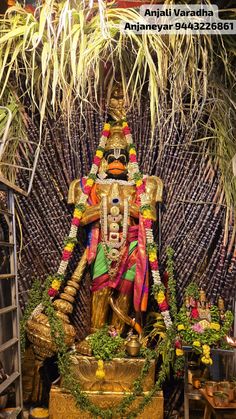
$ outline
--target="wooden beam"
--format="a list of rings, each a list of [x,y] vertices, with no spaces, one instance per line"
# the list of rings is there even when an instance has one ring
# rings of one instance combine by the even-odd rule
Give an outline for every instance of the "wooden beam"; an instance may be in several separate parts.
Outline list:
[[[24,191],[24,190],[17,186],[12,183],[5,178],[1,175],[0,176],[0,183],[4,184],[6,186],[11,189],[16,193],[23,195],[27,197],[28,196],[27,192]]]

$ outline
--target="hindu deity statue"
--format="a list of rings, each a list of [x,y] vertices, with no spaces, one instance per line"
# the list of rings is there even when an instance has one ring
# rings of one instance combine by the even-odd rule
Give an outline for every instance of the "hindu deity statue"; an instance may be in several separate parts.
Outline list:
[[[143,315],[146,312],[151,281],[157,286],[158,302],[165,323],[167,328],[171,321],[160,278],[153,234],[152,225],[156,220],[156,204],[162,200],[163,183],[157,176],[145,176],[140,172],[136,156],[136,151],[128,125],[124,121],[125,113],[123,93],[118,85],[114,88],[110,99],[108,111],[111,121],[105,124],[97,151],[90,172],[85,178],[73,180],[69,188],[68,202],[75,205],[71,228],[62,256],[61,262],[57,273],[53,278],[48,293],[51,298],[57,297],[53,304],[58,316],[64,322],[68,345],[74,342],[75,334],[68,315],[72,313],[75,298],[85,267],[89,264],[91,272],[91,334],[106,324],[111,325],[117,333],[123,334],[125,323],[134,328],[140,335],[142,331]],[[87,247],[75,271],[58,298],[65,272],[76,242],[79,226],[85,226],[88,233],[88,240]],[[47,317],[36,309],[28,323],[28,335],[35,344],[36,329],[39,336],[46,332],[48,344],[50,339],[48,330],[42,331],[42,324],[47,324]],[[78,345],[79,352],[85,355],[92,355],[86,339]],[[45,340],[43,352],[48,354],[49,345],[45,348]],[[42,353],[42,347],[38,352]]]
[[[87,205],[81,219],[80,226],[89,225],[89,237],[87,251],[87,262],[90,266],[92,279],[91,290],[91,334],[107,323],[112,325],[119,334],[123,332],[125,323],[130,324],[140,333],[142,328],[142,314],[147,308],[149,285],[149,269],[146,248],[146,240],[144,220],[140,211],[140,200],[132,174],[132,162],[129,158],[129,146],[125,134],[128,130],[117,121],[109,128],[103,155],[95,181],[92,187]],[[162,181],[154,176],[144,176],[145,196],[142,205],[148,206],[151,219],[156,221],[156,203],[162,199]],[[68,202],[77,205],[80,201],[81,196],[84,192],[87,178],[75,180],[70,184]],[[116,89],[110,102],[111,106],[110,111],[114,118],[123,116],[121,107],[122,99],[117,97],[119,93]],[[79,345],[80,352],[88,352],[83,345]],[[134,312],[135,320],[129,317],[130,312]],[[116,113],[114,106],[117,101],[118,108]]]
[[[112,307],[113,311],[110,322],[120,334],[123,329],[124,323],[122,314],[128,316],[133,301],[136,317],[136,328],[140,332],[141,320],[141,313],[146,311],[148,298],[149,280],[148,264],[146,252],[146,239],[142,218],[141,221],[135,182],[129,178],[128,164],[129,166],[128,144],[120,126],[112,126],[106,145],[103,159],[98,175],[91,191],[89,202],[81,220],[81,225],[90,225],[89,241],[87,252],[87,261],[91,267],[92,281],[92,305],[91,332],[95,331],[108,322],[109,308]],[[156,202],[161,200],[162,186],[160,179],[153,177],[145,177],[146,189],[146,199],[145,203],[151,206],[152,219],[156,221],[156,213],[155,208]],[[69,192],[69,203],[78,204],[86,179],[72,181]]]
[[[114,400],[121,400],[123,392],[132,392],[133,381],[141,374],[145,359],[132,357],[134,353],[130,351],[130,357],[114,359],[105,366],[93,356],[91,335],[108,324],[111,332],[126,338],[135,331],[129,342],[139,339],[141,335],[151,287],[167,329],[172,324],[165,293],[165,288],[161,281],[158,267],[157,250],[153,234],[153,223],[157,220],[156,204],[162,200],[163,184],[159,177],[143,175],[138,166],[135,146],[125,116],[123,92],[117,85],[112,92],[109,104],[109,123],[105,123],[93,163],[89,174],[81,179],[73,180],[69,188],[68,203],[75,205],[69,234],[66,238],[61,260],[57,273],[48,278],[49,287],[45,291],[54,308],[54,315],[60,319],[64,332],[64,342],[69,349],[72,345],[76,351],[69,352],[75,375],[82,389],[91,393],[94,398],[96,391],[108,391],[114,394]],[[27,335],[33,346],[36,359],[32,401],[40,400],[41,385],[39,371],[45,359],[55,354],[59,348],[55,344],[47,311],[41,303],[35,309],[27,322]],[[82,286],[85,268],[89,266],[91,276],[91,314],[90,331],[87,337],[74,346],[76,333],[73,323],[73,310],[78,289]],[[87,236],[87,246],[75,270],[64,285],[65,273],[77,241],[79,226],[86,228]],[[51,390],[50,406],[57,411],[60,403],[58,397],[63,397],[62,406],[67,403],[62,388]],[[154,360],[144,385],[145,391],[149,391],[154,384],[155,370]],[[158,403],[161,410],[163,405],[162,395],[155,398],[153,406],[154,412]],[[104,393],[101,397],[103,405],[105,399],[109,408],[111,400]]]

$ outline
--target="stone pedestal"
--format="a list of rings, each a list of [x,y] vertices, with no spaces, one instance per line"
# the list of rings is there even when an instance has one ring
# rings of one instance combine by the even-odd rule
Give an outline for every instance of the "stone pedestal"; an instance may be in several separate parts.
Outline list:
[[[86,412],[76,407],[74,399],[72,395],[61,388],[56,387],[52,387],[50,394],[49,413],[49,419],[91,419],[94,417]],[[124,396],[122,393],[112,393],[106,392],[102,394],[97,392],[86,392],[92,402],[101,408],[106,409],[114,407],[121,402]],[[161,391],[154,396],[151,401],[137,418],[140,419],[163,419],[163,396]],[[138,396],[134,403],[130,407],[130,412],[139,405],[143,398],[142,396]],[[116,419],[122,419],[121,417]]]
[[[145,362],[143,358],[116,358],[111,361],[104,362],[105,377],[103,381],[96,379],[96,373],[98,365],[96,358],[79,355],[71,355],[72,369],[73,373],[81,388],[89,397],[92,403],[105,410],[119,405],[127,393],[132,392],[134,381],[139,377]],[[63,389],[63,380],[60,387],[52,387],[50,394],[50,400],[49,407],[50,419],[92,419],[92,415],[76,406],[75,401],[72,395]],[[150,402],[138,417],[140,419],[163,419],[163,395],[160,391]],[[155,361],[152,360],[148,373],[143,383],[143,390],[145,394],[152,389],[155,381]],[[129,408],[130,412],[139,406],[144,397],[139,395]]]
[[[80,384],[81,388],[85,391],[126,392],[132,391],[133,387],[133,383],[139,376],[146,360],[142,358],[114,358],[113,360],[104,362],[105,378],[102,382],[96,378],[96,373],[98,366],[97,360],[93,357],[78,355],[73,355],[71,358],[74,375]],[[143,392],[148,391],[153,387],[155,380],[155,361],[153,359],[150,365],[149,371],[143,382]],[[63,381],[62,386],[63,388]]]

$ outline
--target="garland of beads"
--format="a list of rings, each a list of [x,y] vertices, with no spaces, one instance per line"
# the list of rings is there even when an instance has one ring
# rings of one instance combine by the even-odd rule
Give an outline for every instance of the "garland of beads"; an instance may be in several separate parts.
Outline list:
[[[86,208],[86,204],[92,188],[95,182],[97,173],[104,153],[104,149],[106,144],[107,138],[110,133],[110,124],[106,123],[103,128],[102,135],[101,134],[99,145],[96,152],[90,172],[88,176],[84,187],[84,191],[80,197],[79,203],[75,205],[71,226],[69,234],[64,243],[64,247],[60,264],[57,273],[53,276],[48,293],[51,298],[55,297],[58,293],[65,276],[65,274],[68,264],[73,253],[74,248],[77,242],[77,234],[81,219]]]
[[[143,175],[139,169],[139,167],[136,156],[136,149],[134,144],[132,138],[131,132],[128,126],[127,122],[123,122],[123,132],[126,138],[127,143],[129,146],[129,163],[131,168],[130,172],[131,176],[131,180],[135,181],[138,198],[138,202],[140,206],[140,212],[144,219],[144,223],[146,238],[147,246],[146,244],[148,257],[150,264],[153,280],[153,284],[152,291],[157,301],[160,310],[163,317],[164,322],[167,329],[172,325],[172,322],[167,302],[165,295],[165,288],[161,281],[158,266],[157,251],[157,247],[154,241],[152,225],[153,225],[153,217],[150,205],[146,204],[147,200],[145,183]]]

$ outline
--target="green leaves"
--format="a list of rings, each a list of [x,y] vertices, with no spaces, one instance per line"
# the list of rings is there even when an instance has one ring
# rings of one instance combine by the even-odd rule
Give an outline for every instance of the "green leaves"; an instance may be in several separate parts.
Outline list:
[[[98,359],[106,360],[110,360],[115,357],[119,357],[122,350],[124,353],[124,340],[119,336],[113,337],[109,335],[109,330],[108,326],[104,326],[103,328],[99,329],[96,333],[92,334],[89,338],[94,356]]]
[[[191,297],[195,299],[198,299],[199,297],[199,291],[198,286],[195,282],[191,282],[186,288],[185,293],[186,296]]]
[[[30,291],[29,292],[27,305],[24,311],[24,314],[20,322],[20,332],[21,350],[23,354],[25,350],[26,338],[26,325],[27,321],[35,308],[42,302],[42,296],[43,294],[42,285],[40,281],[36,279],[33,283]]]

